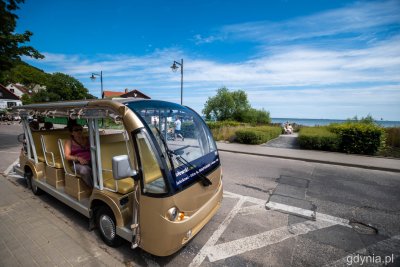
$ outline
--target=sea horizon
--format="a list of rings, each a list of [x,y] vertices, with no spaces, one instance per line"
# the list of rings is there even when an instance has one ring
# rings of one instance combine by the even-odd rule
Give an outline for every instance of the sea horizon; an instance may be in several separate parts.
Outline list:
[[[348,119],[320,119],[300,118],[271,118],[271,122],[274,123],[280,123],[282,124],[287,122],[305,126],[323,126],[328,125],[332,123],[342,123],[348,121]],[[375,122],[383,127],[400,127],[400,121],[379,120],[375,120]]]

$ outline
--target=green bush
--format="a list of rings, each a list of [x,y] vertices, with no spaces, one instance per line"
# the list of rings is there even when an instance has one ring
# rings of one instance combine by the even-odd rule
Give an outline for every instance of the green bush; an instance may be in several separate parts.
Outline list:
[[[376,124],[370,123],[366,123],[349,122],[341,124],[333,124],[329,126],[329,129],[340,136],[340,140],[339,151],[347,153],[362,154],[372,155],[376,153],[382,145],[382,141],[384,140],[384,129]]]
[[[268,134],[264,132],[252,130],[250,129],[243,129],[235,132],[236,136],[236,141],[240,143],[247,144],[260,144],[264,143],[268,141]]]
[[[339,146],[340,142],[340,138],[337,134],[333,133],[326,127],[305,127],[300,130],[298,138],[298,142],[301,148],[304,149],[325,150],[326,151],[338,151]]]
[[[269,112],[268,112],[263,109],[259,110],[252,108],[243,111],[238,113],[236,117],[234,119],[242,122],[249,123],[252,125],[258,125],[267,124],[271,122],[270,116]]]
[[[268,142],[270,140],[275,138],[279,136],[281,132],[280,127],[265,126],[262,126],[258,127],[254,127],[238,130],[235,132],[236,138],[235,140],[240,143],[249,144],[260,144]]]

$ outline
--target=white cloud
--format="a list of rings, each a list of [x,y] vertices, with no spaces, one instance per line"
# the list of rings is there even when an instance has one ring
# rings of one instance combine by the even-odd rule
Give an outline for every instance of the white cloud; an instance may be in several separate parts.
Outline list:
[[[80,79],[93,95],[101,95],[99,82],[91,82],[89,77],[92,72],[104,71],[104,90],[121,91],[126,88],[140,90],[154,98],[180,102],[180,72],[173,73],[170,68],[173,61],[184,57],[184,102],[200,113],[208,97],[213,96],[218,88],[225,86],[232,90],[241,89],[246,91],[254,107],[270,110],[273,117],[307,117],[344,118],[371,113],[374,116],[400,120],[400,33],[391,32],[391,37],[377,38],[372,42],[364,42],[362,46],[318,46],[313,43],[305,42],[301,45],[289,41],[356,31],[367,36],[378,33],[375,29],[384,25],[398,25],[400,20],[400,10],[398,1],[381,2],[363,2],[344,8],[279,23],[257,22],[223,27],[223,34],[229,33],[231,37],[253,39],[258,41],[279,40],[286,42],[273,46],[266,44],[249,60],[244,60],[231,63],[224,63],[191,55],[176,49],[163,49],[144,56],[126,55],[98,55],[92,58],[81,55],[69,55],[45,53],[46,59],[42,61],[27,59],[47,71],[56,72],[64,72]],[[223,38],[219,36],[205,37],[199,35],[194,37],[198,43],[209,43]],[[356,36],[357,41],[365,37]]]
[[[345,7],[320,13],[280,22],[259,21],[223,26],[220,32],[220,37],[213,36],[214,41],[224,38],[242,39],[250,41],[258,41],[270,43],[277,43],[287,41],[301,40],[318,37],[323,37],[356,32],[359,33],[370,33],[371,28],[375,28],[390,25],[400,25],[400,2],[395,0],[390,1],[361,2]],[[203,39],[208,39],[204,36]]]

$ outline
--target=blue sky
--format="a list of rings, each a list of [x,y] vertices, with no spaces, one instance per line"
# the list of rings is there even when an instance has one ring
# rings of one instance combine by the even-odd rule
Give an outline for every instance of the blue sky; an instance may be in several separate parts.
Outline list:
[[[34,33],[30,43],[47,57],[43,60],[24,59],[29,63],[48,72],[63,72],[78,78],[93,95],[100,96],[100,82],[89,80],[90,73],[103,71],[104,90],[120,91],[137,89],[156,99],[180,103],[180,73],[171,71],[170,67],[174,60],[184,59],[184,94],[183,103],[201,112],[208,97],[215,95],[217,89],[224,86],[231,90],[245,89],[252,106],[270,111],[272,117],[347,119],[356,115],[360,117],[370,114],[376,119],[400,120],[400,1],[344,1],[322,0],[230,1],[222,0],[162,1],[58,0],[27,0],[18,12],[19,18],[17,32],[29,30]]]

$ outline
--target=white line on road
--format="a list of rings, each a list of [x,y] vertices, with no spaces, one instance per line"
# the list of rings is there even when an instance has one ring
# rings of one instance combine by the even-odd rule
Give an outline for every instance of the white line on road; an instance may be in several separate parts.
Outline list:
[[[3,174],[6,176],[9,174],[15,164],[17,164],[19,160],[19,158],[17,158],[4,172]]]
[[[298,207],[290,206],[285,204],[273,202],[269,201],[271,202],[266,203],[266,208],[269,209],[277,211],[281,211],[285,213],[294,214],[299,216],[304,217],[311,219],[315,219],[315,212],[311,210],[303,209]]]
[[[349,220],[342,218],[329,215],[317,212],[315,212],[311,210],[303,209],[298,207],[290,206],[285,204],[273,202],[268,202],[265,207],[272,210],[281,211],[285,213],[297,215],[303,217],[311,218],[320,221],[332,222],[332,223],[347,227],[351,227],[349,224]]]
[[[303,223],[300,223],[278,228],[255,235],[216,245],[208,248],[206,252],[210,261],[213,262],[227,258],[253,250],[258,249],[263,247],[281,242],[289,238],[295,237],[301,235],[307,234],[309,232],[329,227],[336,224],[332,222],[322,221],[307,221]]]
[[[189,266],[200,266],[207,256],[209,261],[213,262],[227,258],[250,251],[281,242],[285,240],[299,235],[303,235],[316,230],[321,229],[335,225],[340,225],[350,227],[348,220],[341,218],[300,208],[287,205],[281,203],[269,202],[266,205],[266,200],[259,199],[252,197],[239,195],[225,190],[224,197],[229,198],[234,198],[239,199],[235,206],[195,257],[192,261]],[[251,236],[242,238],[217,245],[216,244],[235,216],[240,213],[245,212],[253,213],[262,207],[266,207],[269,209],[302,216],[303,217],[312,217],[316,221],[309,221],[282,227]],[[252,206],[242,207],[245,202],[256,204]]]
[[[227,227],[246,201],[246,197],[242,196],[228,215],[224,220],[219,226],[196,256],[192,261],[189,266],[193,267],[196,266],[200,266],[200,265],[208,255],[209,248],[212,248],[216,243]]]

